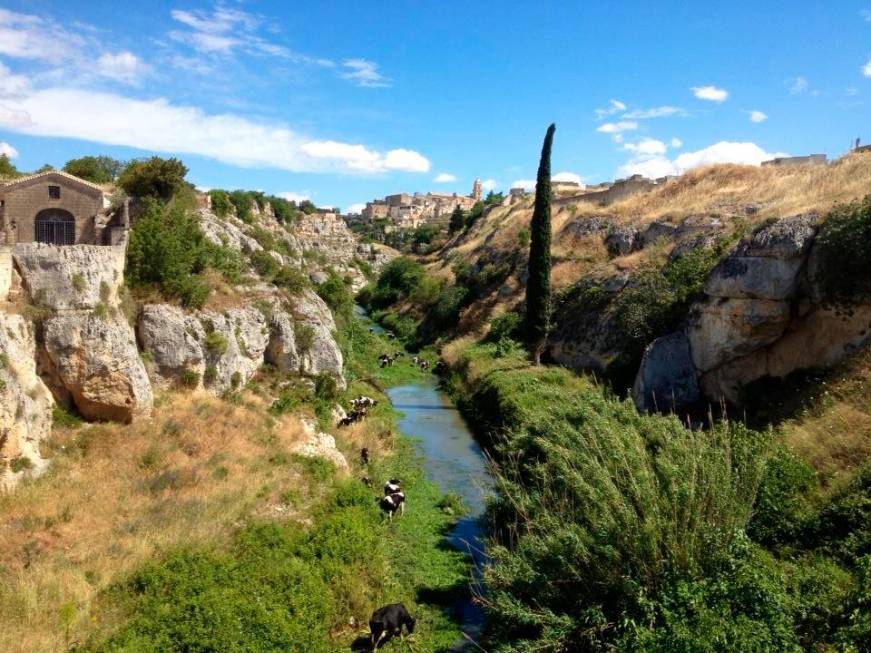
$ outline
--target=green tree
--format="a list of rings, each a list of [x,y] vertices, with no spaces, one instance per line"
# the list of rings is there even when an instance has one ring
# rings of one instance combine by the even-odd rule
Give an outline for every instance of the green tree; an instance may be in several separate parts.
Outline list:
[[[55,168],[49,164],[45,164],[33,172],[35,173],[34,174],[42,173],[51,171],[55,170]]]
[[[309,215],[314,213],[318,210],[312,201],[306,199],[299,202],[299,208],[304,214]]]
[[[551,300],[550,279],[551,262],[550,258],[551,236],[551,153],[555,124],[551,124],[546,133],[542,149],[538,173],[534,209],[531,224],[531,241],[528,267],[529,271],[526,296],[525,333],[528,347],[535,364],[539,364],[541,355],[544,348],[550,325]]]
[[[465,225],[466,215],[460,206],[457,206],[451,214],[449,225],[449,233],[453,234],[463,229]]]
[[[0,154],[0,178],[11,178],[20,176],[20,173],[6,154]]]
[[[159,199],[163,201],[169,201],[185,184],[185,177],[188,170],[182,162],[175,158],[165,159],[156,156],[146,160],[134,161],[128,164],[121,173],[118,180],[119,185],[130,195],[137,197]]]
[[[99,156],[87,156],[70,160],[64,165],[63,170],[68,173],[91,182],[100,184],[112,181],[116,178],[123,168],[124,164],[120,161],[104,155]]]
[[[484,200],[485,206],[492,206],[501,204],[505,198],[502,192],[497,193],[490,191]]]

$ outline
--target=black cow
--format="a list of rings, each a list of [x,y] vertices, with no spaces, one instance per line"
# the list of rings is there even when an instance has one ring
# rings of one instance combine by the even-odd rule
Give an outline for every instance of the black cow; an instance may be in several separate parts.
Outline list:
[[[370,460],[368,447],[363,447],[360,452],[360,458],[362,466],[368,465]]]
[[[407,629],[409,635],[413,633],[416,623],[416,619],[412,617],[402,603],[385,605],[374,611],[369,622],[373,651],[377,651],[378,647],[382,642],[398,635],[402,638],[404,637],[403,626]]]

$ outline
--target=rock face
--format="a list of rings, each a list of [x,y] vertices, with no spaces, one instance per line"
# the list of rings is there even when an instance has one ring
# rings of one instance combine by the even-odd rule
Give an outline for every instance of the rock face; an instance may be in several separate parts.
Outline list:
[[[44,354],[41,358],[41,372],[49,378],[55,392],[70,398],[81,414],[88,419],[126,422],[150,414],[153,397],[150,383],[137,349],[132,329],[123,318],[106,319],[91,313],[76,312],[59,314],[46,320],[43,326]]]
[[[118,292],[122,284],[125,261],[124,247],[112,247],[85,245],[59,247],[36,243],[16,245],[13,253],[14,261],[25,289],[35,304],[57,311],[94,309],[97,305],[112,306],[118,304]]]
[[[11,488],[25,475],[41,473],[47,466],[40,453],[40,443],[48,437],[51,432],[53,400],[51,393],[37,373],[35,364],[36,346],[32,324],[20,315],[0,313],[0,392],[0,490]]]
[[[834,365],[871,341],[871,307],[866,298],[858,298],[854,306],[839,308],[828,307],[813,282],[814,241],[817,233],[816,215],[799,215],[769,224],[738,245],[710,274],[704,286],[705,298],[692,306],[684,330],[653,342],[645,354],[636,378],[633,396],[639,409],[651,409],[651,397],[671,392],[678,407],[694,404],[693,384],[708,400],[741,403],[741,387],[763,377],[783,378],[796,370]]]
[[[40,244],[17,245],[12,253],[25,295],[47,315],[42,323],[37,353],[38,370],[58,400],[73,403],[80,413],[88,419],[126,422],[149,414],[153,400],[150,384],[136,346],[133,330],[121,313],[119,296],[124,277],[125,247],[80,245],[59,247]]]
[[[345,386],[342,355],[334,338],[335,324],[328,307],[313,291],[304,291],[288,306],[276,296],[261,298],[262,305],[268,307],[267,315],[252,306],[230,309],[221,313],[213,311],[198,311],[187,313],[179,308],[164,304],[144,306],[137,324],[139,344],[150,360],[149,371],[156,385],[163,387],[175,384],[204,388],[218,395],[246,384],[264,362],[270,363],[282,372],[311,375],[326,373],[334,377],[341,387]]]
[[[309,458],[322,458],[331,462],[339,471],[346,472],[349,468],[347,460],[341,452],[337,449],[334,437],[318,430],[316,424],[312,421],[303,419],[302,423],[306,436],[305,438],[292,447],[291,451],[298,455]]]
[[[679,406],[692,405],[700,399],[700,392],[697,377],[697,372],[692,360],[689,341],[683,332],[678,332],[654,340],[645,351],[639,371],[632,389],[632,397],[639,410],[671,410]]]

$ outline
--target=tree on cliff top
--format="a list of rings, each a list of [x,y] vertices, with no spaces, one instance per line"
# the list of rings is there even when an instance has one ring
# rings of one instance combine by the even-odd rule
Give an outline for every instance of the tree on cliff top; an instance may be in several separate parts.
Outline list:
[[[0,179],[7,178],[12,178],[20,176],[20,173],[6,154],[0,154]]]
[[[108,156],[103,155],[99,156],[85,156],[80,158],[69,160],[62,169],[66,172],[91,182],[99,184],[106,183],[114,180],[124,167],[124,163]]]
[[[135,197],[160,199],[165,202],[171,199],[186,184],[185,179],[188,170],[182,162],[175,158],[165,159],[157,156],[146,160],[132,161],[121,173],[118,179],[118,184],[130,195]]]
[[[534,209],[531,224],[531,236],[526,297],[525,334],[528,348],[535,364],[539,364],[541,355],[544,348],[550,325],[551,300],[550,281],[551,262],[550,258],[551,238],[551,153],[555,124],[551,124],[547,130],[542,149],[538,173]]]

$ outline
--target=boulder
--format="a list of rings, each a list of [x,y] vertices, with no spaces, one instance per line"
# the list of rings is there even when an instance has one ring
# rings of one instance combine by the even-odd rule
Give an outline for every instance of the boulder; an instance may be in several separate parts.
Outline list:
[[[304,419],[302,423],[305,437],[291,447],[291,452],[307,458],[320,458],[328,460],[341,472],[347,472],[349,468],[347,460],[341,452],[337,449],[334,437],[318,430],[316,425],[313,421]]]
[[[204,332],[202,344],[206,366],[204,375],[204,385],[214,392],[221,393],[243,386],[262,365],[269,337],[269,330],[264,317],[260,311],[252,307],[230,309],[222,314],[209,311],[201,312],[198,316]]]
[[[36,346],[32,324],[20,315],[0,313],[0,490],[12,488],[26,474],[38,474],[46,469],[47,463],[40,454],[40,443],[50,435],[52,424],[52,412],[54,401],[51,393],[37,373],[35,358]]]
[[[205,361],[202,345],[205,333],[199,320],[195,317],[184,312],[181,308],[165,304],[145,305],[138,318],[136,330],[139,344],[142,350],[148,353],[150,360],[148,365],[150,376],[156,385],[163,386],[181,381],[190,384],[193,377],[184,379],[186,373],[196,374],[198,386],[205,368]]]
[[[696,371],[690,351],[690,344],[685,333],[680,331],[655,339],[646,349],[632,389],[632,397],[638,409],[643,411],[664,410],[678,410],[695,403],[700,399],[700,394]]]
[[[605,245],[610,255],[614,257],[626,255],[640,248],[641,244],[638,230],[629,228],[614,228],[605,238]]]
[[[789,324],[790,308],[788,302],[762,299],[719,299],[695,306],[687,330],[694,365],[700,372],[705,372],[736,358],[746,355],[770,344],[780,338]]]
[[[817,231],[816,223],[818,218],[815,214],[801,214],[776,221],[756,231],[751,238],[740,245],[738,251],[739,255],[786,259],[797,258],[805,256],[809,250]]]
[[[117,304],[119,290],[122,284],[125,261],[125,247],[86,245],[60,247],[37,243],[15,245],[13,256],[15,265],[20,275],[23,286],[35,304],[54,310],[91,310],[99,304],[112,306]]]
[[[102,318],[90,312],[66,312],[48,318],[43,325],[44,352],[41,358],[41,372],[49,378],[49,385],[60,395],[71,400],[86,419],[127,422],[150,413],[153,401],[152,389],[144,366],[139,356],[132,327],[122,318]]]
[[[301,359],[297,349],[292,316],[277,305],[273,309],[273,313],[269,324],[270,332],[269,340],[265,352],[265,360],[283,373],[300,371]]]
[[[664,239],[670,241],[674,239],[678,231],[677,225],[661,221],[655,221],[648,226],[640,237],[643,246],[646,247],[653,244],[657,241]]]

